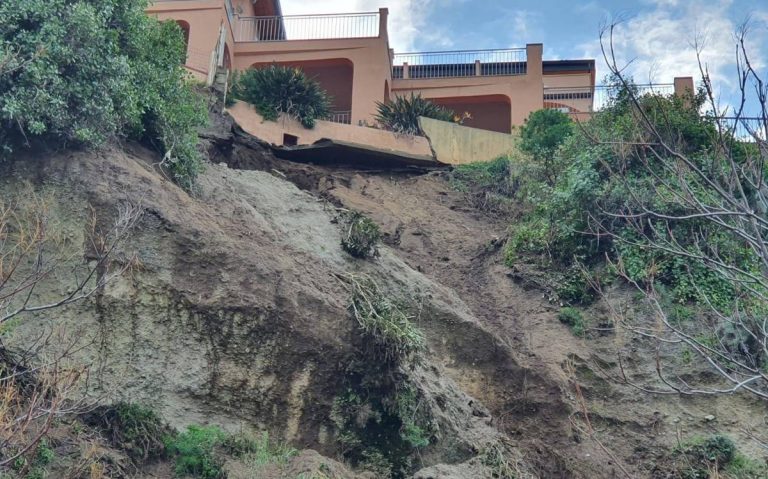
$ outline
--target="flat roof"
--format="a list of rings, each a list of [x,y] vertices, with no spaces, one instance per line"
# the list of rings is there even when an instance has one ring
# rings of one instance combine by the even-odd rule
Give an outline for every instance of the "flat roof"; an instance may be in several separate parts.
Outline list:
[[[591,72],[595,70],[595,59],[580,59],[576,60],[543,60],[543,74],[551,73],[572,72],[577,71],[582,72],[584,71]]]

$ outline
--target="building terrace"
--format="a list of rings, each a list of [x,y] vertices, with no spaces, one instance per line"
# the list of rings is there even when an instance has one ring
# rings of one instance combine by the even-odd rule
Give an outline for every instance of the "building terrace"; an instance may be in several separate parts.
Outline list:
[[[376,12],[348,13],[325,15],[283,15],[279,0],[162,0],[152,3],[147,12],[161,19],[177,21],[185,32],[188,45],[187,67],[195,76],[210,82],[219,70],[258,68],[275,63],[300,68],[320,83],[333,98],[334,120],[342,123],[369,124],[374,122],[377,103],[387,101],[394,95],[417,93],[459,113],[470,113],[466,126],[507,133],[524,121],[531,112],[548,106],[576,113],[593,111],[592,94],[576,94],[595,89],[594,60],[543,61],[543,45],[534,43],[522,48],[433,52],[396,53],[389,48],[388,10],[383,8]],[[572,92],[563,97],[552,89]]]

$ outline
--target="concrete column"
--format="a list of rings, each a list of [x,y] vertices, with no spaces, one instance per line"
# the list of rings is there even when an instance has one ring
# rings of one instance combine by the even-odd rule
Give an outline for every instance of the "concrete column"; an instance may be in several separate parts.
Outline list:
[[[388,39],[388,8],[379,8],[379,38]]]
[[[403,65],[403,79],[408,79],[410,78],[409,69],[409,64],[406,62],[404,62]]]
[[[533,78],[537,78],[543,83],[543,44],[539,43],[535,44],[526,44],[527,68],[527,75]]]
[[[522,125],[529,112],[535,111],[543,108],[543,97],[544,93],[543,88],[543,45],[540,43],[526,45],[526,55],[527,59],[525,80],[524,85],[524,92],[518,88],[517,91],[510,91],[508,96],[513,100],[511,106],[511,125]]]
[[[695,91],[694,86],[694,82],[692,77],[674,77],[674,93],[678,96],[693,95]]]
[[[692,102],[693,96],[695,92],[694,82],[692,77],[674,77],[674,92],[675,96],[682,98],[687,107],[692,107]]]
[[[475,63],[475,76],[482,76],[482,68],[480,60],[476,60]]]

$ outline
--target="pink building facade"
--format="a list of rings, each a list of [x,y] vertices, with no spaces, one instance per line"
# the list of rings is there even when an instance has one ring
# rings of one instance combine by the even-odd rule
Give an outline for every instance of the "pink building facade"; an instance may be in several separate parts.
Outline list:
[[[184,31],[188,47],[187,68],[199,79],[212,82],[217,72],[261,67],[275,63],[300,68],[322,85],[334,99],[332,121],[356,125],[374,123],[377,103],[387,101],[396,95],[419,94],[458,113],[470,113],[466,126],[505,133],[522,124],[531,112],[543,108],[557,108],[575,115],[592,112],[595,86],[595,61],[590,59],[555,61],[544,61],[543,44],[530,44],[518,49],[396,53],[389,48],[388,9],[371,12],[331,15],[283,16],[278,0],[167,0],[154,2],[147,11],[161,20],[176,20]]]

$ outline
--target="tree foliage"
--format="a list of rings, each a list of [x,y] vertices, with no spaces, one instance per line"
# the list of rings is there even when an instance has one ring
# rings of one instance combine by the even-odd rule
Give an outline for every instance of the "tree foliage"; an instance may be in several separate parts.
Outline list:
[[[122,137],[145,141],[164,154],[164,165],[178,183],[190,187],[201,168],[197,144],[197,128],[206,122],[205,108],[193,91],[183,68],[186,48],[180,28],[173,22],[161,23],[145,14],[146,0],[19,0],[0,3],[0,63],[6,66],[0,70],[0,146],[6,155],[16,149],[36,143],[68,147],[90,147],[102,145],[109,140]]]
[[[252,104],[266,120],[276,121],[280,113],[284,113],[298,120],[305,128],[313,128],[316,120],[329,118],[331,111],[331,98],[318,82],[310,78],[300,69],[281,65],[272,65],[265,68],[258,68],[250,69],[238,76],[232,91],[233,97]]]
[[[604,282],[618,276],[637,289],[664,327],[651,333],[633,317],[618,315],[614,322],[645,338],[655,339],[664,344],[682,344],[687,352],[700,355],[725,382],[718,385],[697,385],[657,368],[659,384],[638,386],[649,391],[689,394],[713,394],[743,390],[768,399],[768,334],[763,323],[768,306],[768,240],[768,209],[765,131],[766,115],[758,119],[760,126],[747,142],[734,134],[743,110],[737,110],[735,123],[724,125],[706,71],[702,68],[704,88],[684,96],[642,93],[616,66],[610,103],[553,150],[549,135],[534,136],[527,146],[532,156],[542,151],[554,151],[547,163],[531,161],[520,177],[527,194],[528,214],[515,226],[507,248],[510,264],[528,258],[546,262],[554,270],[574,272],[589,294],[580,294],[559,280],[560,300],[576,303],[599,296]],[[751,68],[742,38],[739,60],[744,104],[748,103],[747,84],[762,84],[759,75]],[[698,310],[695,320],[676,320],[680,305]],[[757,87],[756,105],[764,112],[768,93]]]
[[[511,262],[526,254],[542,254],[565,269],[578,262],[591,266],[599,265],[605,257],[622,259],[625,270],[632,279],[642,282],[654,279],[668,285],[677,301],[702,300],[700,288],[709,289],[710,298],[724,305],[735,299],[730,284],[694,262],[683,261],[662,251],[649,249],[641,240],[632,218],[616,216],[634,202],[668,213],[680,212],[681,205],[674,190],[680,185],[678,176],[657,166],[649,168],[649,151],[638,139],[642,132],[637,124],[636,109],[630,102],[631,92],[617,87],[608,107],[597,115],[576,134],[571,134],[571,128],[563,129],[560,141],[548,134],[526,135],[525,144],[533,156],[546,151],[550,158],[544,163],[534,162],[524,174],[532,210],[524,222],[517,226],[509,245],[509,257]],[[650,120],[683,150],[692,154],[703,168],[720,168],[710,154],[711,138],[716,133],[713,121],[697,114],[704,100],[701,95],[688,99],[650,93],[638,97],[639,104]],[[692,244],[700,232],[706,234],[712,248],[725,249],[741,261],[750,261],[749,255],[727,238],[697,224],[679,222],[669,227]],[[660,174],[665,180],[665,187],[658,189]],[[651,234],[662,236],[668,233],[659,229]],[[616,144],[627,145],[621,151],[614,148]]]
[[[573,133],[573,122],[567,114],[555,109],[544,109],[533,112],[526,121],[520,132],[520,149],[532,156],[534,160],[545,165],[545,171],[551,173],[555,170],[549,164],[553,159],[559,146]],[[547,178],[550,184],[554,182],[556,178]]]
[[[393,101],[384,103],[378,102],[376,120],[383,128],[399,133],[414,135],[424,135],[419,122],[419,116],[449,122],[460,122],[462,118],[456,117],[454,112],[439,106],[417,94],[411,93],[410,96],[396,96]]]

